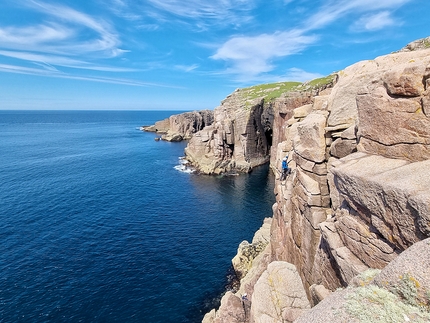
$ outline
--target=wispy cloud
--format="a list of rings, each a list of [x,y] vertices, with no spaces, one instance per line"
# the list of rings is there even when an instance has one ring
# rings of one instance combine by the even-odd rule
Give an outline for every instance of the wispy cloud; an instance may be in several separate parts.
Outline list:
[[[230,28],[231,25],[238,26],[250,21],[254,18],[249,13],[256,5],[256,0],[190,0],[186,1],[178,0],[152,0],[142,1],[120,0],[111,0],[112,6],[111,10],[123,18],[130,20],[136,20],[145,21],[145,25],[151,25],[172,22],[172,18],[175,23],[179,23],[201,30],[205,30],[216,25]]]
[[[83,69],[100,71],[115,72],[133,72],[137,71],[136,69],[124,68],[113,67],[107,66],[102,66],[76,59],[67,57],[47,54],[32,53],[28,52],[20,51],[10,51],[0,50],[0,56],[4,56],[18,59],[26,61],[48,65],[60,66],[78,69]]]
[[[182,87],[165,84],[146,82],[135,80],[123,78],[100,77],[81,75],[72,75],[65,73],[61,72],[54,68],[46,68],[49,66],[43,66],[40,64],[36,64],[43,68],[35,68],[6,64],[0,64],[0,71],[2,72],[22,74],[51,77],[67,79],[80,80],[94,82],[116,84],[133,86],[146,87],[153,87],[176,88],[182,88]]]
[[[229,65],[223,72],[236,75],[238,80],[248,77],[256,78],[260,75],[263,77],[276,69],[276,59],[287,57],[299,53],[321,39],[316,33],[339,19],[349,15],[355,17],[362,15],[354,24],[357,29],[360,25],[364,29],[370,31],[381,29],[396,24],[391,15],[392,11],[413,0],[336,0],[330,0],[320,7],[301,24],[293,29],[273,33],[254,36],[234,36],[221,45],[219,47],[211,58],[224,61]]]
[[[225,72],[231,74],[235,74],[240,76],[240,78],[252,78],[260,74],[272,71],[276,66],[273,60],[294,54],[299,52],[317,40],[317,37],[312,35],[306,36],[299,29],[286,32],[280,32],[272,34],[264,34],[253,37],[234,37],[222,45],[212,57],[214,59],[228,61],[231,65]]]
[[[119,73],[138,71],[135,69],[107,66],[103,64],[95,63],[120,56],[126,51],[119,47],[121,43],[119,37],[115,31],[114,27],[104,20],[96,18],[67,6],[34,0],[23,2],[25,9],[38,14],[39,20],[32,24],[16,26],[0,26],[0,55],[18,60],[14,65],[3,64],[0,70],[6,72],[21,73],[65,78],[82,79],[93,81],[135,85],[142,85],[138,82],[125,80],[114,80],[114,78],[100,78],[89,76],[76,76],[73,69],[81,70]],[[146,86],[147,82],[141,84]]]
[[[359,32],[362,31],[374,31],[382,29],[386,27],[391,26],[397,24],[401,24],[401,22],[397,21],[392,17],[391,13],[387,11],[383,11],[375,14],[363,16],[356,22],[351,26],[351,30]]]
[[[190,72],[198,68],[199,66],[198,64],[195,64],[191,65],[175,65],[175,69],[186,72]]]

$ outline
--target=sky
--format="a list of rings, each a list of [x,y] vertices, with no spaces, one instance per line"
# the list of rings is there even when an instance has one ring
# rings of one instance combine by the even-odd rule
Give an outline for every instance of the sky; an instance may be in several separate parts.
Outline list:
[[[214,109],[228,95],[236,89],[263,83],[286,81],[308,81],[340,70],[361,60],[371,59],[400,49],[410,42],[430,35],[430,1],[425,0],[8,0],[0,0],[0,110],[28,109],[153,110],[191,110]]]

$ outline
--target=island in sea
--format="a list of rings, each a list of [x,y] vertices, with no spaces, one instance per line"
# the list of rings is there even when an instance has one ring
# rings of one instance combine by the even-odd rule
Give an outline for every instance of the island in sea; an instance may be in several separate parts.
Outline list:
[[[223,295],[220,306],[205,315],[203,323],[262,322],[430,322],[430,37],[410,43],[398,52],[357,63],[331,75],[305,83],[285,82],[261,85],[237,90],[226,98],[214,111],[195,112],[174,116],[143,129],[162,133],[164,140],[189,140],[184,154],[190,165],[203,174],[239,173],[250,172],[256,166],[268,163],[276,177],[274,192],[277,201],[273,206],[273,217],[266,220],[251,242],[242,241],[232,262],[241,285]],[[281,177],[284,157],[291,171],[285,178]]]

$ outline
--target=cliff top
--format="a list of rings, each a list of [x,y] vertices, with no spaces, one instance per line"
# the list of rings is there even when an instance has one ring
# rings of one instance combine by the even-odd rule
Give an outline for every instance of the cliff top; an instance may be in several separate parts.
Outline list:
[[[261,84],[242,89],[238,89],[234,92],[240,95],[241,100],[244,102],[246,107],[254,102],[252,101],[264,99],[265,102],[271,102],[280,97],[284,96],[288,96],[289,93],[293,93],[318,90],[323,89],[334,83],[337,74],[330,74],[330,75],[303,83],[299,82],[279,82],[275,83]]]

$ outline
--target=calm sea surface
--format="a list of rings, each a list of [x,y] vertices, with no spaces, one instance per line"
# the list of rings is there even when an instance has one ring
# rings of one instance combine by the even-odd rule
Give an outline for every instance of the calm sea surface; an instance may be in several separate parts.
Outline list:
[[[254,232],[261,226],[264,217],[271,216],[273,178],[266,167],[259,168],[249,175],[226,177],[200,176],[178,171],[179,159],[183,154],[185,143],[156,142],[153,134],[139,131],[138,126],[151,124],[179,112],[115,111],[0,111],[0,322],[200,322],[204,312],[214,306],[214,301],[225,289],[227,272],[241,240],[251,240]]]

